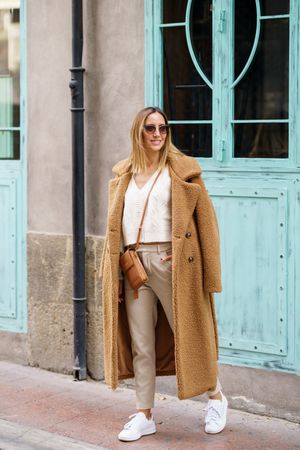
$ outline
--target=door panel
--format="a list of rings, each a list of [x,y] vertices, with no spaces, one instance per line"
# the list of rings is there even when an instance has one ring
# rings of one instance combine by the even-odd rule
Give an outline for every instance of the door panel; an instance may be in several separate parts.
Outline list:
[[[287,297],[287,240],[286,236],[287,224],[287,190],[283,188],[269,188],[262,185],[258,188],[243,187],[243,181],[230,188],[211,187],[210,194],[213,199],[218,217],[221,233],[222,272],[224,293],[221,301],[217,303],[219,320],[220,342],[221,346],[227,348],[282,355],[286,355],[287,327],[286,319]]]
[[[17,267],[16,254],[16,180],[12,179],[6,179],[2,178],[0,181],[0,277],[1,281],[0,300],[0,318],[9,318],[16,317],[16,298],[17,292],[16,265]]]

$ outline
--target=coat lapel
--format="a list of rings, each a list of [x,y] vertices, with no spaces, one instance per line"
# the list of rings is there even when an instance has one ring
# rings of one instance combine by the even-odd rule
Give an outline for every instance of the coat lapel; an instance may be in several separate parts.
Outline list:
[[[170,166],[170,173],[172,181],[172,234],[175,246],[181,244],[177,244],[177,241],[183,243],[183,239],[187,230],[188,225],[195,209],[198,198],[199,198],[200,186],[190,182],[185,181],[178,177],[174,171]]]
[[[197,162],[194,158],[188,158],[180,154],[178,155],[170,154],[169,159],[170,173],[172,181],[172,225],[173,247],[173,254],[176,259],[176,254],[180,255],[184,237],[193,212],[194,212],[199,195],[201,189],[199,185],[191,182],[191,178],[200,176],[201,170]]]

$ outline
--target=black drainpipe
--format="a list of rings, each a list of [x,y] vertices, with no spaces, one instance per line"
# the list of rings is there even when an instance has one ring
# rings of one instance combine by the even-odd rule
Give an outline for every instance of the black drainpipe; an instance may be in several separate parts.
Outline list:
[[[83,76],[84,69],[82,65],[83,35],[82,12],[82,0],[72,0],[72,58],[71,79],[69,86],[71,90],[72,104],[71,113],[72,111],[72,213],[73,235],[73,299],[74,335],[74,377],[79,380],[86,379],[86,344],[85,340],[86,318],[85,275],[85,217],[84,194],[84,117]]]

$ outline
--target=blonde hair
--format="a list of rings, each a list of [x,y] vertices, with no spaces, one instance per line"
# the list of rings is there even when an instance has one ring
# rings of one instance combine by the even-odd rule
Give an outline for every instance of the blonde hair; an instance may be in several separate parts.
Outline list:
[[[147,161],[143,139],[143,130],[146,120],[149,115],[157,112],[164,118],[165,124],[168,124],[168,120],[166,114],[162,110],[157,107],[146,107],[138,112],[133,122],[130,134],[132,147],[130,156],[129,157],[129,161],[131,172],[138,173],[145,171],[147,167]],[[167,163],[168,157],[170,153],[181,153],[172,142],[170,129],[169,127],[164,145],[160,151],[160,159],[158,168],[163,169]]]

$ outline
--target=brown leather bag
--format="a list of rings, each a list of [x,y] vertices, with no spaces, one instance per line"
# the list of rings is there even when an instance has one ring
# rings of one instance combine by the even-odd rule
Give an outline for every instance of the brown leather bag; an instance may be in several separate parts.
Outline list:
[[[136,244],[128,248],[125,252],[120,255],[120,261],[119,259],[120,266],[124,274],[127,278],[130,284],[134,291],[134,298],[137,299],[138,297],[138,290],[142,285],[148,281],[148,276],[138,255],[137,250],[139,246],[142,227],[147,207],[150,194],[161,172],[160,170],[153,183],[146,199],[142,216],[140,224]]]

